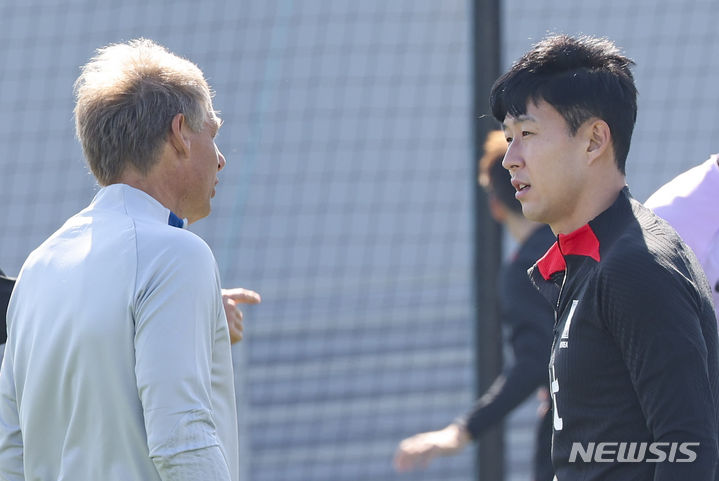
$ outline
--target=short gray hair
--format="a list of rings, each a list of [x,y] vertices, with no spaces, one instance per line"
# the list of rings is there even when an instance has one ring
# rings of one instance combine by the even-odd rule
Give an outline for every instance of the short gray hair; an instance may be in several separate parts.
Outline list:
[[[117,182],[126,167],[131,166],[146,175],[156,162],[176,113],[184,114],[191,129],[197,132],[201,131],[207,119],[218,121],[216,113],[212,107],[212,92],[201,71],[195,64],[170,52],[164,47],[148,39],[140,38],[125,43],[113,44],[97,50],[97,54],[84,66],[74,86],[76,131],[91,171],[102,186]]]

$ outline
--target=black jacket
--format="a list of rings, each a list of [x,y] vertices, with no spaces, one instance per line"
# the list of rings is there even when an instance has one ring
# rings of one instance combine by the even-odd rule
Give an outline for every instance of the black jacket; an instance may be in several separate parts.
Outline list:
[[[556,308],[557,316],[550,365],[550,382],[554,408],[553,463],[558,481],[573,480],[715,480],[718,453],[717,441],[719,429],[719,364],[716,323],[709,286],[695,256],[669,225],[633,199],[625,187],[612,206],[582,228],[563,236],[529,272],[534,284]]]

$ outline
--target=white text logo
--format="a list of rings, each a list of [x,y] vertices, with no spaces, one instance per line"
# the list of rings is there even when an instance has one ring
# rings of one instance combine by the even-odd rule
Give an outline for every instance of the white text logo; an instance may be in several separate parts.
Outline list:
[[[700,442],[685,442],[681,443],[675,442],[656,442],[652,443],[642,442],[590,442],[585,445],[579,442],[573,442],[569,459],[570,463],[578,462],[578,457],[581,462],[593,462],[602,463],[621,462],[628,463],[649,462],[654,463],[667,462],[687,463],[694,462],[697,458],[696,450],[691,448],[700,446]]]

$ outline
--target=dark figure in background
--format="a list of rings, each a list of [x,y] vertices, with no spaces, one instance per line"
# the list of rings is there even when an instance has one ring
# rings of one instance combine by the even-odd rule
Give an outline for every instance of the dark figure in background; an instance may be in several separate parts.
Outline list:
[[[1,361],[7,336],[6,331],[6,313],[11,293],[15,283],[14,279],[5,276],[4,272],[0,268],[0,359]]]
[[[508,145],[502,131],[492,131],[484,145],[484,155],[480,161],[480,183],[489,196],[489,206],[492,217],[505,226],[519,246],[501,269],[499,280],[499,300],[503,325],[508,329],[510,345],[514,353],[515,361],[503,374],[498,377],[469,413],[441,430],[418,434],[401,441],[394,460],[397,471],[405,471],[425,466],[435,457],[457,453],[472,440],[477,439],[482,432],[501,421],[537,389],[547,398],[548,382],[547,372],[554,319],[552,307],[533,287],[526,272],[556,240],[549,227],[529,220],[522,215],[520,203],[515,199],[515,190],[510,181],[510,176],[501,164]],[[551,481],[553,474],[550,455],[551,439],[551,413],[546,402],[541,411],[535,448],[534,481]]]

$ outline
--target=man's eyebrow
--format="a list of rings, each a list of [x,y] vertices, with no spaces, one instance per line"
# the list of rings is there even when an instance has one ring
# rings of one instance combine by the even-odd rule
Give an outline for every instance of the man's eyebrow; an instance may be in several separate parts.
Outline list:
[[[536,121],[536,119],[532,116],[527,114],[523,114],[516,117],[513,117],[509,120],[505,119],[505,120],[502,124],[505,129],[509,127],[508,123],[514,124],[529,121]]]

